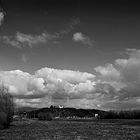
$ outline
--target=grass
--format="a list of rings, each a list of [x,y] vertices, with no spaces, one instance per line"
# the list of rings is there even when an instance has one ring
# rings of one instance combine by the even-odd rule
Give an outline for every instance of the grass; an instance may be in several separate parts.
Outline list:
[[[10,128],[11,129],[0,130],[0,140],[129,140],[139,140],[140,138],[140,120],[89,120],[85,121],[81,120],[68,120],[70,121],[62,120],[47,121],[27,120],[24,120],[20,121],[15,121]]]

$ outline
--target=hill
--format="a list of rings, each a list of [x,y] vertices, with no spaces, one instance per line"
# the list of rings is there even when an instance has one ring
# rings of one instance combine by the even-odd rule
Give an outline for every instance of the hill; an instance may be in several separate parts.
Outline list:
[[[55,117],[60,118],[77,118],[75,117],[84,118],[91,118],[95,117],[95,114],[101,114],[107,112],[105,111],[93,109],[84,109],[68,108],[57,108],[52,106],[49,108],[43,108],[31,111],[28,112],[28,117],[31,118],[38,118],[38,115],[41,113],[50,113],[54,116],[53,117],[57,118]]]

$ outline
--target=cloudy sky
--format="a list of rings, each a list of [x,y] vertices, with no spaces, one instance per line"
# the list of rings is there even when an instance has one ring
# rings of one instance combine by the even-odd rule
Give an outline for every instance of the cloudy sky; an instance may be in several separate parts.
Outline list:
[[[62,105],[70,107],[82,108],[109,109],[140,109],[140,9],[137,0],[97,0],[93,1],[87,0],[7,0],[1,0],[0,3],[0,84],[5,85],[8,89],[10,94],[14,96],[16,104],[20,106],[43,107],[47,107],[52,104],[57,105]]]

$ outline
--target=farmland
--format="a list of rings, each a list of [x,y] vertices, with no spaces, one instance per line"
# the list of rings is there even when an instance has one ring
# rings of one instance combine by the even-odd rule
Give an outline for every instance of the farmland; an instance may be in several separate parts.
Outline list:
[[[20,120],[22,121],[17,121],[13,122],[9,129],[0,130],[0,140],[97,140],[124,140],[129,139],[131,140],[136,139],[134,140],[140,139],[140,121],[138,120],[58,120],[48,121],[28,120]]]

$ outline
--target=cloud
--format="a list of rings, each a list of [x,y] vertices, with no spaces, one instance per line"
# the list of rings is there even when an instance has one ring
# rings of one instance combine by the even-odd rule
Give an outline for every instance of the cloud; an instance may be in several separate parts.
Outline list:
[[[138,98],[140,98],[140,76],[140,50],[134,49],[126,49],[126,54],[127,52],[128,58],[126,59],[120,59],[120,58],[115,60],[114,64],[108,64],[104,66],[99,66],[95,68],[95,71],[99,73],[99,74],[98,78],[100,79],[99,82],[102,83],[106,83],[112,86],[117,92],[116,93],[115,95],[113,91],[113,95],[116,96],[116,101],[114,104],[118,102],[118,103],[122,102],[121,103],[120,107],[123,107],[123,102],[124,104],[124,108],[130,101],[134,106],[137,99]],[[105,106],[109,106],[109,103],[108,105]]]
[[[31,104],[34,105],[34,104],[42,106],[48,105],[48,103],[55,103],[61,101],[62,103],[66,102],[69,97],[69,100],[77,99],[90,98],[92,95],[92,93],[95,89],[94,84],[95,86],[95,77],[94,75],[89,73],[76,71],[68,70],[63,70],[48,68],[43,68],[37,71],[36,71],[34,75],[32,75],[26,72],[20,71],[22,70],[5,71],[1,71],[0,74],[0,78],[1,84],[7,87],[11,95],[12,94],[15,98],[15,102],[22,101],[21,104],[25,105],[27,103],[27,105]],[[26,103],[30,100],[30,102]],[[39,102],[34,102],[37,101]]]
[[[73,41],[78,42],[80,42],[91,47],[92,46],[94,45],[95,41],[91,40],[91,39],[80,32],[76,32],[78,33],[74,33],[73,36]]]
[[[115,60],[115,64],[116,64],[118,68],[121,73],[121,75],[123,79],[123,81],[127,83],[132,82],[130,83],[135,82],[136,82],[140,81],[139,79],[140,77],[140,50],[134,50],[136,51],[132,50],[134,51],[129,52],[128,56],[130,57],[127,59],[119,59]]]
[[[104,78],[101,80],[112,81],[116,80],[120,78],[120,73],[117,69],[116,70],[112,64],[107,64],[103,67],[104,66],[99,66],[95,68],[96,72],[99,72],[100,73],[102,77],[100,78]]]
[[[116,101],[116,100],[118,96],[118,91],[108,82],[101,80],[103,79],[97,80],[96,79],[97,77],[91,73],[83,72],[68,70],[55,69],[46,67],[41,69],[37,70],[34,75],[32,75],[26,72],[20,71],[22,70],[5,71],[1,71],[0,74],[0,79],[1,83],[7,87],[11,95],[12,94],[15,98],[15,104],[23,106],[40,107],[51,106],[49,105],[54,104],[56,105],[61,104],[65,106],[81,108],[103,108],[105,103]]]
[[[110,109],[127,109],[127,107],[133,109],[137,108],[140,103],[139,99],[140,97],[140,50],[129,50],[128,56],[125,60],[120,58],[115,60],[113,64],[107,64],[104,66],[99,66],[93,69],[95,70],[94,74],[90,73],[77,71],[57,69],[45,67],[38,70],[32,75],[26,72],[20,70],[6,71],[0,71],[0,78],[1,84],[5,85],[8,89],[10,93],[15,97],[15,102],[19,105],[25,106],[40,107],[50,106],[52,104],[56,105],[61,104],[65,106],[81,108],[87,108]]]
[[[54,34],[58,37],[61,37],[71,32],[74,28],[74,27],[80,23],[80,19],[78,18],[74,18],[76,19],[72,19],[68,24],[67,27],[62,30],[59,31]]]
[[[4,19],[4,13],[0,11],[0,26],[1,26]]]
[[[13,46],[20,49],[27,47],[32,48],[32,47],[37,45],[41,43],[47,43],[45,42],[49,41],[53,39],[56,39],[57,37],[47,33],[43,33],[39,35],[24,34],[24,33],[17,32],[15,36],[14,37],[12,36],[3,36],[2,39],[4,42],[5,43],[9,45]]]
[[[74,84],[81,82],[85,82],[85,81],[94,79],[95,77],[94,75],[86,72],[82,72],[69,70],[64,70],[49,68],[45,67],[47,68],[43,68],[37,71],[36,74],[36,75],[40,77],[40,76],[44,78],[47,78],[51,80],[52,77],[56,79],[57,78],[58,80],[58,78],[60,79],[68,82]]]
[[[34,34],[29,34],[18,32],[14,35],[10,36],[1,36],[0,38],[4,43],[15,47],[19,49],[21,49],[27,47],[31,48],[38,45],[38,44],[42,44],[47,43],[50,41],[51,41],[55,42],[56,40],[61,38],[65,35],[71,32],[74,28],[80,21],[79,18],[75,18],[77,19],[73,19],[69,22],[71,23],[68,23],[67,27],[61,30],[54,33],[55,34],[46,33],[48,32],[43,32],[40,34],[32,35]]]

